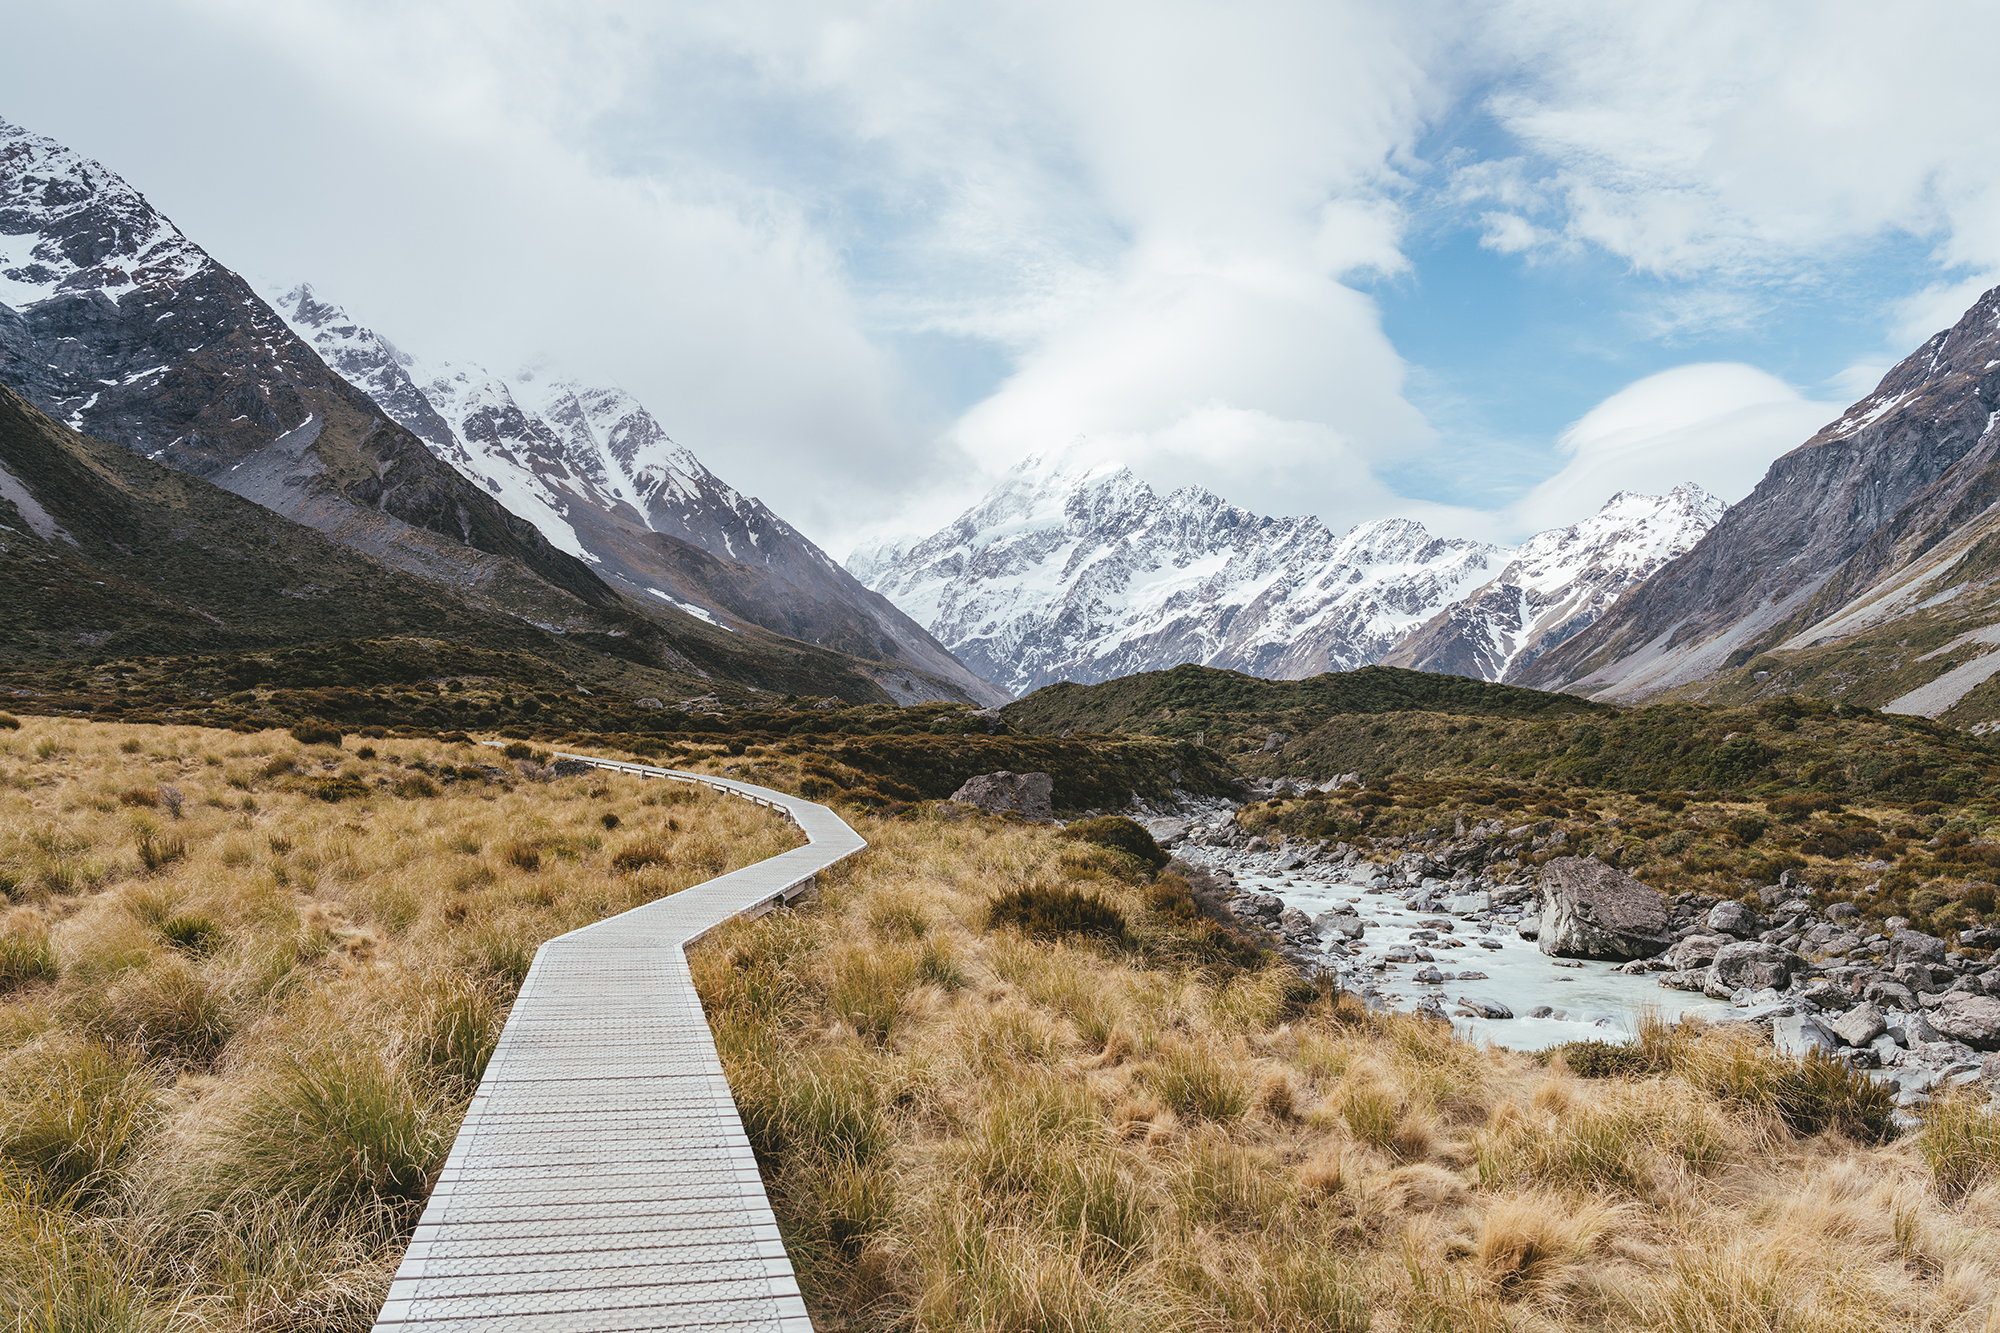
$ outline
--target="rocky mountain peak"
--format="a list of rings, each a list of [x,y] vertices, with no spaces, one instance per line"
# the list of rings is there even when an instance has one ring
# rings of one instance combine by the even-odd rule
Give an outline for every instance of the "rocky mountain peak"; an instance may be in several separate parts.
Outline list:
[[[1873,390],[1803,444],[1777,459],[1750,496],[1730,509],[1699,543],[1666,566],[1589,629],[1537,661],[1518,682],[1635,698],[1715,679],[1769,652],[1827,648],[1893,622],[1910,626],[1884,639],[1887,651],[1842,668],[1839,689],[1880,674],[1917,684],[1923,672],[1903,649],[1974,614],[1985,615],[1986,561],[1968,557],[1997,521],[1989,514],[2000,489],[2000,435],[1992,427],[2000,400],[2000,289],[1995,289],[1891,370]],[[1958,692],[1911,706],[1948,707],[1985,678],[1972,668]],[[1795,689],[1802,681],[1771,668],[1758,678],[1728,686],[1754,692],[1766,678]]]
[[[61,293],[100,293],[110,300],[140,285],[185,281],[211,262],[211,258],[116,174],[50,139],[0,119],[0,303],[18,310]]]
[[[1728,509],[1726,503],[1693,483],[1683,483],[1662,496],[1619,491],[1594,515],[1577,523],[1537,533],[1515,551],[1495,578],[1437,613],[1382,659],[1384,664],[1510,681],[1544,652],[1588,627],[1624,594],[1697,543]]]

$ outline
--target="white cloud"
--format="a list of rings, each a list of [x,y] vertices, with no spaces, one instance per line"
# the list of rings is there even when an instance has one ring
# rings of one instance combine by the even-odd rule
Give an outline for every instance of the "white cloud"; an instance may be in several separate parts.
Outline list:
[[[1551,232],[1604,248],[1646,272],[1686,278],[1747,280],[1837,258],[1843,251],[1896,232],[1935,239],[1945,263],[2000,268],[2000,126],[1991,113],[1990,52],[2000,39],[2000,8],[1974,2],[1899,6],[1892,15],[1864,0],[1791,0],[1750,6],[1727,0],[1666,0],[1638,7],[1576,4],[1566,0],[1517,0],[1483,10],[1482,36],[1496,56],[1500,87],[1486,105],[1499,124],[1529,150],[1531,160],[1502,173],[1483,161],[1459,169],[1459,189],[1473,197],[1499,197],[1499,186],[1549,199]]]
[[[1690,366],[1632,385],[1580,420],[1554,449],[1562,469],[1518,505],[1478,515],[1397,497],[1376,473],[1440,445],[1405,393],[1405,366],[1355,282],[1410,273],[1405,234],[1438,208],[1462,211],[1489,250],[1538,262],[1594,247],[1665,281],[1632,325],[1657,342],[1754,324],[1774,298],[1887,235],[1931,246],[1938,283],[1893,311],[1907,345],[1951,321],[2000,262],[2000,132],[1987,89],[2000,8],[1956,3],[1882,9],[1856,0],[1667,0],[1647,5],[1279,0],[1233,8],[1173,0],[967,5],[493,0],[79,1],[14,14],[0,64],[6,114],[106,159],[227,262],[258,279],[308,279],[415,352],[508,366],[546,352],[579,372],[623,382],[706,461],[836,550],[865,530],[939,512],[1020,457],[1082,435],[1163,486],[1196,481],[1263,513],[1317,512],[1335,524],[1392,512],[1426,516],[1446,531],[1577,518],[1615,491],[1691,480],[1732,495],[1833,412],[1747,367]],[[933,419],[895,340],[946,335],[978,346],[993,390],[955,422]],[[1484,111],[1509,142],[1486,154],[1452,146],[1435,167],[1415,159],[1425,135]],[[49,52],[89,52],[89,80]]]
[[[1778,378],[1742,363],[1700,363],[1676,368],[1643,378],[1607,398],[1561,433],[1557,449],[1567,460],[1562,468],[1510,508],[1514,529],[1521,534],[1569,524],[1594,512],[1619,490],[1656,494],[1690,480],[1734,504],[1759,482],[1774,459],[1801,444],[1840,412],[1842,405],[1808,399]]]

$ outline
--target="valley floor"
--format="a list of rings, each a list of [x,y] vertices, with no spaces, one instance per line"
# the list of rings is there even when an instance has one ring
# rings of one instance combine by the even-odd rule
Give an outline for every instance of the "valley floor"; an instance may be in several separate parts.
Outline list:
[[[1963,1103],[1943,1103],[1922,1134],[1885,1142],[1888,1095],[1843,1067],[1782,1063],[1747,1034],[1650,1025],[1627,1057],[1585,1044],[1554,1060],[1462,1044],[1443,1023],[1367,1012],[1349,998],[1313,993],[1283,967],[1241,968],[1223,955],[1172,874],[1149,882],[1127,859],[1016,824],[946,817],[934,807],[861,825],[871,851],[839,870],[817,904],[728,928],[697,956],[697,975],[792,1254],[821,1329],[1668,1329],[1672,1330],[2000,1329],[2000,1127]],[[992,925],[994,899],[1025,884],[1101,897],[1129,923],[1116,942],[1033,938]]]
[[[1189,884],[1120,851],[947,804],[923,803],[882,814],[845,810],[871,848],[826,875],[816,901],[725,928],[695,951],[695,976],[819,1329],[1735,1330],[2000,1330],[2000,1128],[1963,1102],[1940,1100],[1920,1132],[1889,1139],[1880,1090],[1840,1066],[1780,1063],[1744,1035],[1649,1025],[1630,1051],[1574,1044],[1553,1057],[1474,1048],[1418,1016],[1374,1014],[1267,961],[1218,928]],[[535,944],[552,934],[783,849],[795,835],[755,806],[602,774],[558,778],[532,756],[412,739],[307,746],[278,734],[32,719],[0,734],[0,870],[9,904],[0,934],[0,1296],[18,1327],[38,1329],[364,1330]],[[796,788],[813,757],[715,752],[682,761]]]

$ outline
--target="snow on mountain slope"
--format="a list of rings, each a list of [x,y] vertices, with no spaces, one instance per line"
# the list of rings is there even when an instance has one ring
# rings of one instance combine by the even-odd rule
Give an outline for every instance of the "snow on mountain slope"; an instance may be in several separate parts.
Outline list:
[[[1511,679],[1543,653],[1591,625],[1623,594],[1671,560],[1689,551],[1720,520],[1727,503],[1689,482],[1660,497],[1620,491],[1594,516],[1571,526],[1541,532],[1522,545],[1499,575],[1416,630],[1383,659],[1384,664],[1496,680]]]
[[[53,141],[0,120],[0,276],[0,303],[19,310],[61,293],[102,293],[111,302],[144,283],[182,283],[214,261],[115,173]]]
[[[378,404],[333,371],[241,278],[198,246],[117,174],[44,136],[0,120],[0,380],[39,410],[75,429],[241,493],[393,566],[448,584],[482,603],[547,623],[589,624],[619,597],[581,565],[451,470],[401,425],[384,426]]]
[[[1190,661],[1284,679],[1367,665],[1468,590],[1490,580],[1511,554],[1481,542],[1437,538],[1411,520],[1377,520],[1337,537],[1315,518],[1260,518],[1200,488],[1181,488],[1162,498],[1128,470],[1113,465],[1081,470],[1031,457],[955,523],[922,542],[865,547],[849,567],[870,573],[870,583],[940,638],[974,670],[1020,693],[1063,679],[1092,682]]]
[[[416,359],[300,285],[278,297],[274,305],[322,357],[451,465],[541,531],[551,544],[590,563],[595,571],[645,601],[674,603],[721,624],[746,623],[863,658],[909,667],[935,677],[981,703],[1001,702],[1005,695],[958,663],[942,645],[885,599],[872,593],[766,506],[723,482],[666,434],[646,408],[621,389],[587,384],[537,368],[502,377],[471,364]],[[900,692],[915,702],[922,687],[905,687],[898,676]]]

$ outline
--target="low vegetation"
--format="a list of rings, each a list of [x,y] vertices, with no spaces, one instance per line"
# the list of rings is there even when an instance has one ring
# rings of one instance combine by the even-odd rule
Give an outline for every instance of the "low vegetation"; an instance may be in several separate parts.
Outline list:
[[[1593,1060],[1582,1048],[1544,1059],[1463,1045],[1446,1027],[1408,1016],[1371,1014],[1254,953],[1211,950],[1190,885],[1128,853],[1006,822],[916,806],[891,819],[855,813],[872,846],[800,909],[726,927],[696,952],[696,977],[819,1329],[1689,1330],[1710,1333],[1868,1329],[1976,1330],[2000,1326],[2000,1187],[1991,1118],[1946,1101],[1922,1134],[1889,1138],[1880,1091],[1842,1066],[1785,1063],[1749,1033],[1658,1025],[1624,1058]],[[1118,931],[1032,928],[1087,904],[1117,911]]]
[[[1441,1024],[1375,1013],[1279,964],[1221,910],[1217,884],[1166,859],[1139,825],[1111,816],[1048,829],[894,791],[854,758],[874,748],[1061,742],[990,733],[965,709],[847,711],[795,702],[761,717],[848,714],[856,732],[571,734],[835,802],[871,843],[795,909],[723,927],[695,951],[696,979],[817,1327],[826,1330],[1681,1330],[1697,1333],[2000,1329],[2000,1130],[1974,1101],[1941,1097],[1918,1133],[1894,1136],[1877,1086],[1830,1062],[1785,1063],[1748,1033],[1651,1024],[1634,1048],[1580,1044],[1543,1058],[1466,1046]],[[306,736],[25,717],[0,748],[0,1301],[25,1329],[289,1330],[366,1329],[538,941],[790,845],[796,834],[745,802],[599,773],[557,778],[544,731],[499,749],[348,724],[317,708],[286,721]],[[1835,892],[1857,853],[1940,858],[1978,817],[1976,784],[1956,804],[1835,792],[1617,792],[1499,774],[1399,772],[1364,791],[1285,798],[1241,812],[1251,829],[1295,838],[1342,836],[1387,851],[1463,819],[1523,826],[1522,863],[1556,832],[1649,874],[1740,888],[1744,868],[1788,856]],[[1092,764],[1171,763],[1189,742],[1071,740]],[[1865,827],[1883,840],[1835,859],[1827,831]],[[1931,910],[1973,913],[1992,905],[1969,888]],[[1883,900],[1915,906],[1916,877]]]
[[[510,763],[497,750],[423,740],[337,748],[330,739],[30,718],[0,744],[0,1305],[14,1328],[50,1330],[366,1330],[536,947],[543,939],[794,846],[797,832],[758,807],[695,789],[600,774],[557,779],[531,755]]]

